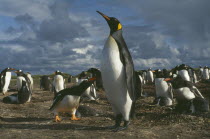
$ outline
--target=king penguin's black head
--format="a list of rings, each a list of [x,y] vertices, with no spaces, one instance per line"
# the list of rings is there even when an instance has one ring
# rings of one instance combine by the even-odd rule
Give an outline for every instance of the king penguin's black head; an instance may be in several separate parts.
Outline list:
[[[107,22],[110,28],[110,34],[112,34],[117,31],[122,29],[122,26],[118,19],[117,19],[114,17],[109,17],[106,15],[98,11],[97,12],[101,15],[102,15]]]

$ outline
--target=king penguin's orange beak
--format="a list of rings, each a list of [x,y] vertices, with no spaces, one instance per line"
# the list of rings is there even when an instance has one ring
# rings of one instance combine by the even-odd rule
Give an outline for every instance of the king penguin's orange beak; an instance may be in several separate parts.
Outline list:
[[[108,16],[98,11],[97,11],[99,14],[105,18],[105,20],[109,21],[110,19]]]

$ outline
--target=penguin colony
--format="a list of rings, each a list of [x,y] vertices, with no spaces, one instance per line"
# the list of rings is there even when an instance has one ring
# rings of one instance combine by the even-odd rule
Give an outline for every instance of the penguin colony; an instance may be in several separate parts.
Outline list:
[[[153,70],[150,68],[146,70],[135,71],[132,58],[122,34],[123,27],[119,20],[114,17],[110,17],[98,11],[97,11],[106,21],[110,29],[110,33],[105,43],[102,53],[101,64],[100,69],[92,68],[85,72],[84,71],[78,76],[74,77],[70,75],[67,82],[74,85],[66,88],[64,74],[58,70],[54,72],[54,77],[46,75],[40,77],[40,88],[46,91],[50,91],[54,93],[54,97],[52,105],[49,109],[54,115],[54,122],[62,122],[58,114],[62,112],[69,113],[71,116],[70,120],[80,120],[78,113],[78,108],[83,99],[85,98],[91,101],[98,101],[99,98],[96,90],[103,89],[105,90],[106,97],[111,105],[115,118],[115,125],[106,128],[111,129],[114,131],[120,131],[128,128],[131,119],[135,119],[135,107],[137,99],[147,97],[147,93],[143,89],[144,84],[154,84],[156,95],[153,104],[157,106],[165,106],[173,108],[172,106],[175,105],[174,111],[181,113],[186,113],[209,112],[209,102],[204,97],[198,89],[195,84],[202,81],[210,82],[210,76],[209,69],[207,66],[203,67],[200,66],[198,70],[196,70],[191,67],[184,64],[178,65],[170,70],[162,69]],[[34,82],[31,73],[25,73],[21,70],[17,70],[9,67],[0,72],[0,90],[5,96],[9,89],[10,81],[12,76],[11,72],[16,73],[17,77],[16,81],[17,93],[4,97],[2,102],[12,104],[19,104],[30,103],[31,101]],[[121,126],[122,121],[125,123]]]

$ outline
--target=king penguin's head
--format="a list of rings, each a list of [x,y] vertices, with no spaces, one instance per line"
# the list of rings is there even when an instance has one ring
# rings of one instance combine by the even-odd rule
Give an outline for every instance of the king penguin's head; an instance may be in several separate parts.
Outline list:
[[[122,26],[118,19],[117,19],[114,17],[109,17],[106,15],[98,11],[97,12],[101,15],[102,15],[107,22],[110,28],[110,34],[112,34],[117,31],[122,29]]]

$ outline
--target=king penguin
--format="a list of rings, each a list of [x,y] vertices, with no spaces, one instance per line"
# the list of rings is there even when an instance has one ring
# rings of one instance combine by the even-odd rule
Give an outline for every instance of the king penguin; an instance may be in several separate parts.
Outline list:
[[[9,68],[4,69],[0,74],[0,89],[4,95],[6,95],[4,94],[8,91],[9,83],[10,85],[11,75],[11,71],[16,70],[13,68],[7,67]]]
[[[110,102],[115,115],[115,125],[109,128],[111,128],[115,130],[113,131],[118,131],[126,129],[128,127],[130,118],[134,117],[135,104],[137,97],[138,93],[137,88],[139,89],[136,82],[139,79],[137,75],[135,74],[133,61],[129,51],[122,35],[122,27],[121,23],[117,19],[113,17],[109,17],[101,12],[97,11],[107,22],[110,28],[110,34],[105,44],[102,52],[101,65],[101,69],[103,85],[109,102]],[[120,126],[123,119],[124,121],[124,126],[122,127]]]
[[[72,115],[71,120],[78,120],[80,119],[75,116],[78,106],[79,108],[80,97],[84,92],[85,90],[91,86],[91,85],[95,80],[95,78],[90,78],[90,79],[82,81],[79,85],[76,85],[70,88],[67,88],[62,90],[58,92],[54,99],[52,106],[50,108],[51,111],[53,111],[55,118],[55,122],[59,122],[62,120],[59,117],[59,112],[70,112]]]

